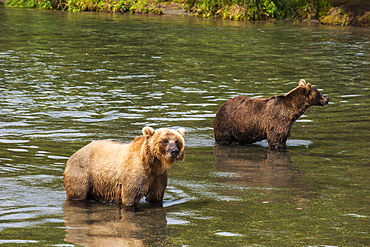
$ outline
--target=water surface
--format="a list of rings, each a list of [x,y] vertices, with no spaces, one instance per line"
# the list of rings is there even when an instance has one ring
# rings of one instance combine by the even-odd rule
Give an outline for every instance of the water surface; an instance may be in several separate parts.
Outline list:
[[[369,154],[368,150],[370,93],[370,28],[333,27],[306,23],[295,24],[282,22],[233,22],[184,16],[158,16],[63,12],[0,8],[0,243],[6,246],[183,246],[370,246],[370,181]],[[107,139],[128,142],[141,133],[141,129],[147,125],[154,127],[186,128],[187,133],[186,160],[172,167],[163,207],[155,207],[142,203],[136,209],[91,202],[66,202],[62,179],[66,160],[75,151],[92,140]],[[249,145],[220,146],[214,143],[212,123],[217,109],[224,101],[237,95],[266,97],[290,91],[302,77],[331,98],[328,106],[310,108],[293,126],[287,152],[269,152],[265,142]]]

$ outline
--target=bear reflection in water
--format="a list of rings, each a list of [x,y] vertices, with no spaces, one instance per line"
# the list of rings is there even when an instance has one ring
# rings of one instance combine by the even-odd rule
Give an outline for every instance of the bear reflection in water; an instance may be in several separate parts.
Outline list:
[[[67,232],[65,241],[83,246],[166,246],[167,240],[167,224],[165,211],[163,207],[121,207],[117,205],[109,205],[88,201],[75,201],[67,200],[63,208],[64,212],[64,218]]]
[[[309,204],[313,198],[320,196],[314,187],[313,181],[302,178],[305,175],[300,170],[294,169],[289,152],[279,152],[262,149],[258,147],[250,145],[233,145],[229,146],[219,145],[215,145],[214,152],[215,162],[214,166],[217,171],[217,181],[224,183],[232,183],[244,188],[253,188],[253,190],[258,190],[263,191],[263,200],[274,201],[284,201],[301,206]],[[237,195],[246,196],[245,190],[233,190],[231,195]]]
[[[225,176],[219,179],[223,182],[230,182],[245,186],[267,188],[289,188],[293,186],[293,180],[300,172],[291,168],[291,160],[289,152],[276,152],[259,148],[254,146],[238,145],[230,146],[216,145],[214,149],[214,154],[216,162],[214,166],[218,172],[225,172],[235,175],[233,176]]]

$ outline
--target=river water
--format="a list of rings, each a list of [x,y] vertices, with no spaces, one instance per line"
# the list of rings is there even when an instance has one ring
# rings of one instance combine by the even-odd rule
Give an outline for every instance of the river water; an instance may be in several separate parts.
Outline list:
[[[370,162],[369,158],[370,122],[370,28],[361,28],[324,26],[310,23],[270,22],[235,22],[186,16],[156,16],[66,12],[0,8],[0,243],[4,246],[298,246],[370,246]],[[70,202],[66,200],[62,179],[65,163],[71,154],[92,140],[109,139],[126,142],[141,134],[141,129],[146,125],[154,127],[185,128],[187,132],[185,161],[176,163],[171,170],[163,207],[153,207],[143,202],[136,209],[94,202]],[[214,143],[212,123],[218,107],[225,101],[237,95],[264,97],[285,93],[291,90],[302,77],[331,99],[326,107],[312,107],[293,126],[287,152],[269,152],[265,142],[249,145],[220,146]]]

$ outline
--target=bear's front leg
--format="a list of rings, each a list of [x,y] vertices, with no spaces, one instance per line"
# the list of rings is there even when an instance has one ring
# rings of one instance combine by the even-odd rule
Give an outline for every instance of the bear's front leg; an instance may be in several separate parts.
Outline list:
[[[268,139],[268,148],[271,150],[279,150],[277,151],[285,149],[286,147],[285,141],[282,140],[278,138],[271,138],[273,139]]]
[[[121,199],[121,203],[126,206],[133,206],[139,203],[140,200],[143,196],[143,194],[139,192],[131,192],[129,193],[122,193]]]
[[[140,200],[144,195],[147,190],[148,186],[146,177],[138,177],[136,181],[132,178],[122,186],[121,197],[121,203],[126,206],[133,206],[139,203]]]
[[[160,175],[156,175],[153,180],[149,187],[148,192],[146,196],[146,201],[150,202],[151,203],[158,203],[163,201],[164,194],[167,184],[168,174],[167,173]]]
[[[289,134],[290,128],[281,128],[277,129],[275,128],[271,128],[268,134],[267,133],[268,147],[271,150],[276,150],[280,151],[286,148],[286,142]]]

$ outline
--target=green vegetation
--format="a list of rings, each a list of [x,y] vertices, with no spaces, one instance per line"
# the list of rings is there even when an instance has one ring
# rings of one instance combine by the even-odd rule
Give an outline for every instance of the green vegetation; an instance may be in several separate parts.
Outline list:
[[[162,14],[165,9],[179,9],[194,13],[195,15],[205,17],[215,17],[232,20],[250,20],[291,19],[295,20],[304,19],[311,19],[320,20],[322,24],[341,25],[368,26],[370,23],[370,3],[365,0],[171,0],[68,0],[6,0],[5,6],[10,7],[21,7],[47,9],[53,9],[75,11],[95,11],[139,13]]]
[[[7,0],[5,6],[10,7],[24,7],[28,8],[51,9],[63,10],[76,11],[94,11],[119,12],[140,13],[163,14],[162,9],[158,3],[154,1],[150,0]]]
[[[338,25],[347,26],[345,25],[358,26],[370,26],[370,2],[366,2],[369,0],[352,0],[354,1],[349,1],[344,4],[333,2],[333,8],[331,8],[327,14],[320,16],[320,22],[324,24]]]
[[[330,4],[327,0],[188,0],[187,5],[191,11],[193,11],[199,15],[206,17],[219,16],[225,19],[238,20],[261,20],[272,19],[300,18],[317,19],[322,11],[328,11]]]
[[[8,0],[5,6],[12,7],[20,7],[50,9],[56,9],[74,11],[100,11],[119,12],[142,13],[162,14],[164,9],[169,6],[184,6],[185,11],[193,12],[197,15],[205,17],[220,17],[225,19],[238,20],[259,20],[293,18],[310,18],[308,19],[318,18],[320,11],[327,11],[330,6],[327,0],[186,0],[182,1],[150,0]]]

